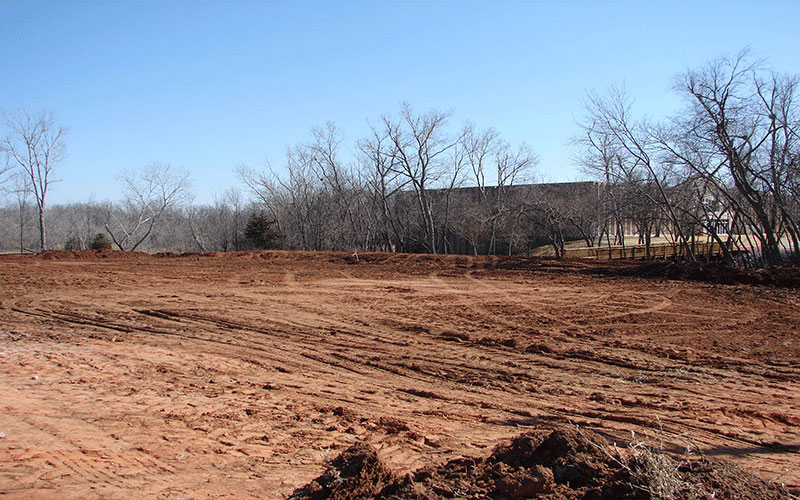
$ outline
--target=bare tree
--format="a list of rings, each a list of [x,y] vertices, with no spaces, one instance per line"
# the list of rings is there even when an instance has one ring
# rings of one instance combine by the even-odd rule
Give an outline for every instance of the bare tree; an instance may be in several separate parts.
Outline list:
[[[462,209],[462,225],[459,229],[459,234],[470,242],[474,252],[477,252],[477,240],[485,240],[487,245],[484,251],[489,254],[499,253],[498,243],[501,239],[508,243],[508,252],[512,251],[512,241],[520,240],[517,233],[519,217],[516,210],[522,201],[518,195],[522,192],[515,188],[520,183],[529,180],[538,159],[531,149],[524,143],[515,148],[501,138],[494,129],[477,130],[469,123],[464,129],[462,143],[464,148],[476,196],[469,196]]]
[[[636,120],[632,114],[633,99],[624,88],[612,88],[607,96],[589,95],[586,104],[587,115],[582,126],[585,135],[577,141],[593,152],[585,157],[591,162],[583,165],[605,176],[611,183],[623,185],[636,191],[640,199],[657,208],[668,222],[678,242],[682,245],[689,260],[695,261],[695,257],[690,241],[691,236],[682,223],[683,219],[671,196],[675,177],[672,163],[660,157],[661,150],[658,139],[659,127],[643,120]]]
[[[65,250],[84,250],[88,248],[92,240],[98,233],[103,232],[106,212],[105,207],[101,204],[89,200],[88,202],[82,202],[52,205],[47,209],[48,230],[48,238],[52,247],[58,248],[60,243]]]
[[[287,152],[286,175],[281,175],[268,164],[265,172],[257,172],[245,167],[239,167],[239,176],[257,197],[271,220],[275,221],[277,231],[284,235],[284,245],[288,248],[296,248],[306,250],[315,250],[326,249],[326,234],[332,221],[328,216],[327,204],[322,181],[315,173],[311,157],[305,149],[296,146]]]
[[[376,228],[376,236],[382,249],[386,251],[395,251],[402,240],[400,228],[393,214],[394,198],[397,193],[407,185],[407,181],[403,180],[395,165],[396,157],[392,154],[393,144],[385,131],[371,127],[371,137],[358,141],[358,146],[360,153],[359,163],[361,171],[361,179],[370,192],[371,208],[368,212],[373,218],[373,223]]]
[[[309,159],[314,173],[320,180],[320,194],[330,218],[326,239],[331,241],[325,246],[338,249],[364,248],[370,244],[371,234],[370,218],[365,213],[370,207],[359,172],[352,165],[340,159],[340,151],[342,140],[342,131],[331,122],[327,122],[325,127],[312,129],[312,141],[297,148]]]
[[[148,165],[136,172],[125,173],[121,177],[126,189],[126,197],[122,207],[108,207],[105,228],[114,242],[121,250],[134,251],[148,238],[167,210],[180,204],[187,199],[189,184],[188,172],[174,168],[167,164],[156,162]]]
[[[626,208],[636,208],[640,233],[665,221],[690,258],[694,258],[692,249],[697,235],[701,233],[721,246],[724,260],[732,263],[735,255],[752,254],[754,264],[769,267],[787,262],[800,263],[800,222],[797,191],[800,153],[799,118],[795,96],[800,81],[797,76],[781,75],[761,68],[762,64],[744,51],[735,56],[717,59],[680,77],[675,88],[687,98],[688,105],[673,117],[654,123],[632,119],[631,100],[623,91],[613,91],[605,98],[590,95],[584,129],[582,161],[614,187],[608,192],[615,193],[619,185],[635,188],[639,201],[626,204]],[[648,213],[648,204],[659,208],[661,218]]]
[[[491,179],[493,167],[491,163],[493,157],[501,147],[501,140],[497,131],[491,128],[481,131],[477,131],[472,124],[466,124],[463,141],[467,159],[478,194],[477,199],[460,200],[466,205],[461,208],[463,216],[460,222],[459,233],[469,241],[475,254],[478,253],[477,242],[488,235],[489,243],[486,253],[490,254],[494,253],[498,220],[499,214],[496,205],[500,198],[492,186],[498,179]],[[487,173],[490,177],[487,181]]]
[[[17,218],[18,234],[18,247],[20,253],[25,253],[27,249],[25,243],[25,229],[31,218],[30,211],[28,205],[31,189],[27,175],[22,172],[19,172],[11,177],[11,186],[9,190],[14,197]]]
[[[244,224],[244,210],[240,191],[236,189],[228,189],[220,196],[215,196],[213,204],[209,206],[189,206],[186,211],[190,233],[197,248],[200,252],[219,251],[237,251],[242,249],[242,235]]]
[[[66,129],[58,126],[50,113],[41,112],[35,115],[25,114],[6,118],[6,123],[11,132],[3,139],[2,148],[10,159],[10,163],[20,168],[29,180],[31,189],[37,206],[40,238],[39,249],[45,250],[47,244],[45,218],[46,196],[52,180],[51,175],[54,168],[64,158]]]
[[[462,139],[448,136],[445,129],[450,113],[432,110],[420,115],[415,115],[409,104],[404,103],[401,109],[399,120],[386,116],[382,119],[385,133],[393,145],[391,152],[392,159],[391,164],[394,171],[406,179],[412,188],[419,211],[424,238],[421,243],[430,253],[435,253],[439,250],[435,219],[430,191],[443,177],[448,170],[445,154]]]
[[[752,253],[758,265],[770,267],[784,262],[784,254],[794,263],[800,263],[800,239],[796,192],[792,192],[798,178],[798,114],[794,96],[798,83],[798,78],[760,69],[761,63],[752,60],[746,50],[733,57],[718,59],[681,76],[676,88],[689,99],[687,108],[660,128],[656,137],[665,161],[674,166],[688,200],[680,209],[685,218],[701,228],[722,247],[725,260],[731,262],[734,256],[727,251],[734,245],[738,255]],[[747,242],[738,243],[742,235]]]
[[[572,227],[576,229],[588,247],[592,247],[599,243],[607,224],[607,215],[604,211],[603,201],[604,187],[598,183],[590,189],[583,188],[584,184],[576,184],[566,193],[567,213],[567,220]]]
[[[9,155],[6,154],[2,159],[2,163],[0,163],[0,193],[4,185],[10,181],[13,176],[13,166],[10,161]]]
[[[540,231],[552,247],[557,258],[565,257],[565,227],[567,223],[569,204],[565,201],[563,191],[556,189],[550,189],[532,186],[524,201],[518,208],[521,218],[527,222],[534,228]]]
[[[622,197],[626,191],[625,185],[618,179],[615,170],[615,145],[611,136],[595,133],[592,127],[584,128],[585,133],[573,139],[572,144],[579,147],[574,157],[575,162],[581,166],[586,174],[593,178],[598,179],[602,184],[596,209],[601,222],[600,239],[605,236],[607,245],[624,245],[625,238],[623,209],[624,205]]]

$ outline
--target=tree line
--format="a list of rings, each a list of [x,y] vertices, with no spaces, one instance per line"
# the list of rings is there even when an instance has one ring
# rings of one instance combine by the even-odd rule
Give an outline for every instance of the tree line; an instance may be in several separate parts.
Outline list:
[[[623,89],[588,95],[573,149],[589,180],[581,183],[533,184],[539,159],[528,144],[510,144],[496,130],[468,124],[454,128],[451,113],[435,110],[418,113],[405,103],[396,114],[383,116],[371,124],[368,136],[344,145],[342,132],[333,122],[312,130],[310,138],[289,149],[279,168],[237,168],[242,187],[219,194],[211,204],[193,204],[188,171],[157,162],[119,176],[126,195],[120,202],[91,202],[49,207],[46,202],[52,171],[64,155],[65,132],[47,113],[8,120],[9,132],[2,144],[5,162],[0,174],[7,204],[0,210],[2,250],[30,251],[54,247],[86,249],[100,233],[121,250],[230,251],[269,247],[310,250],[371,250],[440,253],[520,253],[548,243],[558,257],[564,255],[565,242],[578,238],[588,245],[626,245],[625,234],[635,233],[649,254],[652,237],[663,237],[683,247],[688,260],[697,260],[694,243],[699,237],[719,244],[728,263],[752,267],[800,263],[800,226],[797,104],[793,101],[798,78],[768,70],[744,52],[735,57],[716,60],[680,76],[675,86],[686,105],[673,116],[655,120],[635,117],[632,97]]]
[[[696,260],[691,244],[699,233],[721,245],[724,261],[751,267],[769,267],[781,264],[800,265],[800,149],[798,145],[800,126],[796,97],[798,77],[765,69],[745,51],[734,57],[717,59],[676,78],[675,89],[684,99],[685,105],[676,115],[657,121],[633,116],[633,98],[624,89],[614,88],[604,95],[593,94],[588,97],[581,135],[575,141],[580,150],[579,159],[585,168],[608,185],[605,208],[618,227],[624,215],[616,214],[623,208],[632,213],[640,234],[649,237],[654,227],[665,227],[677,243],[683,246],[689,259]]]

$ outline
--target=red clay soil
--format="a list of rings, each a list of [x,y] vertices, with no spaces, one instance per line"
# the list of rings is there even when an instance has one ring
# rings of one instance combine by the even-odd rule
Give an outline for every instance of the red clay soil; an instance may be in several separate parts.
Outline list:
[[[725,461],[772,484],[784,484],[795,493],[800,486],[800,297],[796,287],[724,283],[644,269],[641,263],[603,263],[487,257],[363,254],[356,264],[340,253],[266,252],[188,256],[129,254],[108,251],[0,256],[0,495],[11,498],[208,498],[285,498],[324,473],[335,458],[354,445],[375,451],[383,482],[409,488],[448,483],[457,472],[464,485],[489,491],[537,482],[558,488],[557,469],[535,461],[511,465],[490,450],[523,433],[536,440],[557,428],[592,432],[622,449],[639,442],[694,460]],[[485,464],[479,476],[468,463]]]

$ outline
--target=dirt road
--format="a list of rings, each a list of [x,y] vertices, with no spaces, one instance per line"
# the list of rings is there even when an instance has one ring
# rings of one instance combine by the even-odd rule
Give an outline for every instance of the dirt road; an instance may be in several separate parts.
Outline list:
[[[524,430],[568,422],[587,427],[623,445],[639,439],[677,451],[690,447],[712,458],[729,459],[762,478],[800,486],[800,295],[797,290],[743,285],[718,285],[609,275],[590,263],[414,255],[367,254],[356,264],[347,264],[344,254],[284,252],[168,257],[135,254],[51,253],[35,256],[2,256],[0,264],[0,494],[12,498],[117,498],[135,496],[154,498],[282,498],[323,471],[325,462],[357,440],[368,440],[396,470],[411,470],[464,455],[477,455]]]

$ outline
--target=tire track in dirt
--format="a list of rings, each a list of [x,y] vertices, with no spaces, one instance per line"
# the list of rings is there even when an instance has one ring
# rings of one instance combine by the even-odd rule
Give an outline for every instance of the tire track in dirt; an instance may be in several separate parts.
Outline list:
[[[323,363],[330,362],[318,357],[313,360]],[[252,347],[253,342],[249,339],[245,339],[249,341],[247,347]],[[119,328],[119,325],[112,325],[112,327],[117,328]],[[598,362],[608,362],[605,360],[601,360]],[[231,342],[230,341],[226,341],[226,343],[230,344]],[[241,328],[241,325],[237,325],[237,327]],[[263,331],[258,332],[263,334]],[[192,319],[197,319],[196,317]],[[194,338],[198,338],[196,337],[191,337]],[[230,326],[229,324],[226,326]],[[209,339],[204,339],[207,340]],[[356,364],[358,363],[353,363]]]
[[[630,310],[618,313],[603,316],[596,319],[601,321],[637,315],[642,315],[655,312],[662,312],[673,305],[673,301],[666,297],[654,294],[649,299],[660,299],[660,303],[640,309]],[[645,301],[650,303],[650,300]]]
[[[303,353],[302,356],[329,365],[344,366],[340,363],[333,363],[328,359],[320,358],[320,357]],[[401,375],[405,375],[403,376],[416,375],[416,378],[412,378],[409,383],[419,382],[419,373],[414,374],[413,371],[408,370]],[[359,365],[364,366],[364,363],[350,359],[347,359],[355,366]],[[433,384],[437,383],[437,376],[431,376],[429,382]],[[371,363],[366,365],[368,366],[384,370],[386,369]],[[463,365],[458,365],[453,368],[459,369],[463,369]],[[402,374],[396,370],[390,370],[391,373]],[[198,319],[196,316],[191,319]],[[340,360],[343,356],[339,355],[339,356]],[[425,360],[423,361],[427,362],[430,360]],[[356,373],[360,373],[356,369]],[[438,376],[442,376],[439,372]],[[348,369],[352,368],[344,367]]]
[[[74,433],[75,429],[85,424],[82,418],[73,414],[65,416],[48,409],[48,416],[28,412],[14,414],[15,422],[12,428],[15,434],[28,429],[36,434],[36,442],[24,442],[24,447],[13,446],[7,451],[9,460],[24,465],[29,471],[28,477],[16,477],[22,483],[38,484],[37,488],[51,481],[66,482],[72,484],[90,483],[114,488],[123,486],[126,470],[134,471],[138,477],[151,477],[158,474],[175,472],[172,468],[150,456],[134,451],[120,453],[113,450],[119,446],[100,428],[93,427],[87,436],[85,425],[81,433]],[[23,407],[41,409],[42,403],[23,392],[17,391],[14,403]],[[34,446],[46,443],[46,451],[40,451]]]

